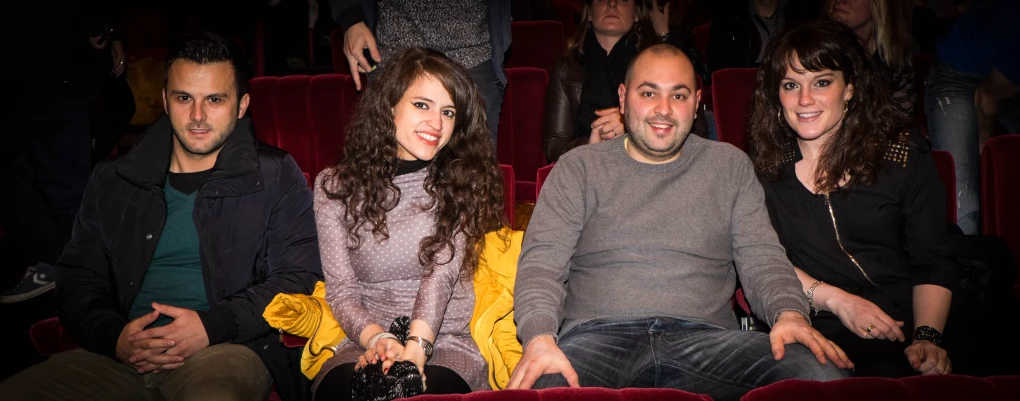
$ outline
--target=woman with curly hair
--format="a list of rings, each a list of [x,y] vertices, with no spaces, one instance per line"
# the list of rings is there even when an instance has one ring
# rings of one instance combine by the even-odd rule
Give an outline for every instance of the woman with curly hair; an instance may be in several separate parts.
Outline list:
[[[758,72],[749,125],[749,149],[766,195],[766,203],[775,229],[795,268],[813,312],[812,325],[844,350],[856,366],[856,374],[896,377],[919,374],[950,373],[952,364],[941,341],[960,268],[947,258],[951,248],[945,220],[945,192],[925,139],[908,130],[872,60],[851,29],[833,20],[809,23],[785,32],[772,44]]]
[[[350,382],[354,369],[382,360],[384,369],[398,361],[413,361],[427,379],[427,393],[460,393],[489,388],[486,363],[471,336],[469,325],[474,306],[473,277],[486,233],[505,226],[502,177],[488,132],[483,101],[468,72],[435,50],[412,48],[397,53],[364,93],[348,128],[343,160],[320,173],[315,182],[315,209],[326,288],[326,299],[347,336],[316,378],[316,400],[351,397]],[[406,347],[385,331],[398,316],[412,318]]]

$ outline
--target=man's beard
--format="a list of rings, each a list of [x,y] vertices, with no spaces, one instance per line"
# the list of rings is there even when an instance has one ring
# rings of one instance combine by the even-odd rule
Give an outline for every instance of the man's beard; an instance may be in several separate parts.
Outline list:
[[[680,151],[693,126],[693,120],[689,121],[684,126],[680,121],[665,117],[652,118],[635,121],[628,117],[625,122],[626,129],[632,139],[632,143],[637,150],[650,160],[666,160],[677,155]],[[655,123],[672,125],[674,131],[669,135],[670,141],[665,147],[656,147],[650,138],[654,135],[646,131],[651,129],[648,124],[657,124]]]

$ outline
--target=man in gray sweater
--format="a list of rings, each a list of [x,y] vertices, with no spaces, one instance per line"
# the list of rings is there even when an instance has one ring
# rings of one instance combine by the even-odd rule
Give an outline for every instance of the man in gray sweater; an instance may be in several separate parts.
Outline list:
[[[632,63],[618,93],[628,135],[618,139],[573,150],[561,158],[544,185],[525,236],[516,283],[515,306],[518,332],[526,351],[512,375],[508,388],[569,386],[630,387],[667,387],[707,394],[717,400],[736,399],[753,388],[788,378],[829,380],[847,377],[852,364],[842,351],[810,326],[806,297],[768,219],[763,193],[748,157],[735,147],[689,135],[700,98],[692,65],[679,49],[666,44],[645,49]],[[730,303],[738,275],[755,314],[772,326],[770,334],[739,330]]]

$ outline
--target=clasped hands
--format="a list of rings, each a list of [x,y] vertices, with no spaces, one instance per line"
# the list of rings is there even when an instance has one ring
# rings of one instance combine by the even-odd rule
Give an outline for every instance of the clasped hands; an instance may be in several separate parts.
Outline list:
[[[410,361],[416,365],[422,375],[424,382],[424,366],[426,362],[426,357],[424,351],[418,343],[414,342],[410,342],[405,346],[395,339],[389,338],[382,338],[377,340],[373,347],[367,348],[364,354],[360,356],[354,370],[359,370],[369,364],[374,364],[381,360],[383,373],[387,373],[389,369],[394,363],[402,361]]]
[[[116,357],[123,362],[134,366],[139,374],[152,373],[175,369],[183,365],[188,357],[209,345],[208,335],[197,313],[193,310],[156,303],[152,303],[153,311],[129,322],[122,331],[116,344]],[[146,329],[144,328],[156,321],[162,314],[174,319],[171,323],[163,326]]]

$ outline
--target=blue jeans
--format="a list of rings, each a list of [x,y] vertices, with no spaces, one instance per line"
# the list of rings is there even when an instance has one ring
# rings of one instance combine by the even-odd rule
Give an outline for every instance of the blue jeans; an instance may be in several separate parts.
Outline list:
[[[637,387],[672,388],[709,395],[715,400],[735,400],[754,388],[785,379],[803,379],[825,381],[849,377],[850,373],[831,364],[821,365],[807,347],[796,344],[786,346],[786,353],[781,361],[774,360],[768,334],[753,331],[727,330],[705,324],[669,318],[646,318],[637,320],[617,321],[610,319],[588,321],[560,336],[558,344],[579,376],[580,385],[613,388]],[[560,374],[541,376],[533,388],[566,387],[566,381]]]
[[[499,82],[493,69],[491,60],[487,60],[469,70],[473,81],[478,88],[486,107],[486,112],[487,123],[490,130],[490,134],[494,147],[496,146],[500,113],[505,90],[503,85]]]
[[[935,61],[925,83],[925,110],[933,148],[950,152],[955,161],[958,224],[965,234],[971,235],[980,234],[979,162],[978,125],[974,101],[975,91],[985,78],[981,75],[959,71],[947,63]],[[998,120],[1010,133],[1020,133],[1020,97],[1006,101],[1001,105]]]

